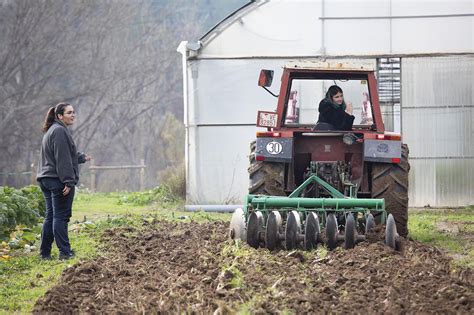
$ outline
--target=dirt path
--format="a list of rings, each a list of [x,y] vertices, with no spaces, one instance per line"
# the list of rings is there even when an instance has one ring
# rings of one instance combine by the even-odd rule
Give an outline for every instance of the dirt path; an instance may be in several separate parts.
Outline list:
[[[150,313],[165,312],[232,313],[243,308],[251,312],[274,313],[285,311],[297,313],[441,313],[470,313],[474,306],[474,288],[472,271],[466,270],[453,272],[449,268],[448,259],[435,249],[412,242],[406,243],[403,255],[393,251],[379,242],[362,244],[351,250],[335,250],[322,258],[321,252],[283,251],[271,253],[264,249],[254,250],[246,245],[236,246],[226,238],[227,223],[219,222],[206,224],[157,222],[141,231],[121,229],[108,232],[105,237],[107,255],[97,260],[76,265],[65,271],[58,285],[52,288],[35,306],[34,313],[58,312],[63,313]]]

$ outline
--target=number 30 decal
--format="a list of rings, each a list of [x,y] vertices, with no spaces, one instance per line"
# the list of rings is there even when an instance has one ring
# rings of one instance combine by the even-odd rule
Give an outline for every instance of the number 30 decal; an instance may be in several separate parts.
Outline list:
[[[273,155],[280,154],[282,151],[282,145],[278,142],[274,141],[267,143],[266,148],[267,152]]]

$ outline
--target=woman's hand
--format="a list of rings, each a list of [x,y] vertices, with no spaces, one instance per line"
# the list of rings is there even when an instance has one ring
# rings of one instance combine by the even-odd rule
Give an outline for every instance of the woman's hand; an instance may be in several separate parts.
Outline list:
[[[84,157],[85,161],[90,161],[92,158],[90,155],[86,154],[85,155],[85,159]]]
[[[68,195],[71,190],[71,187],[70,187],[66,185],[65,184],[65,188],[64,186],[62,193],[63,193],[63,197],[64,196]]]
[[[352,115],[353,111],[353,107],[351,102],[346,102],[346,112],[351,115]]]

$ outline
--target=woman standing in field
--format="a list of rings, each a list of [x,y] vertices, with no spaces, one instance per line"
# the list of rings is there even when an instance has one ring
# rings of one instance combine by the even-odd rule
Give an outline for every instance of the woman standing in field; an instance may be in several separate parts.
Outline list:
[[[43,135],[37,174],[37,178],[45,199],[46,207],[46,213],[41,236],[40,256],[44,259],[50,259],[52,244],[55,239],[59,252],[59,259],[68,259],[74,257],[74,253],[71,248],[68,236],[68,223],[72,213],[72,206],[76,185],[79,179],[78,164],[88,161],[92,158],[86,154],[78,152],[68,127],[74,123],[75,113],[73,106],[66,103],[61,103],[49,109],[46,115],[43,126],[44,137]]]

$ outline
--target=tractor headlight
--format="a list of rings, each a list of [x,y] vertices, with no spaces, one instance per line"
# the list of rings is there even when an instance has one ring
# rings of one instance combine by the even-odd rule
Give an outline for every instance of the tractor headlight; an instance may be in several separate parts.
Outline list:
[[[348,134],[344,134],[343,138],[343,142],[348,145],[352,145],[353,144],[356,142],[357,138],[353,133],[346,133]]]

